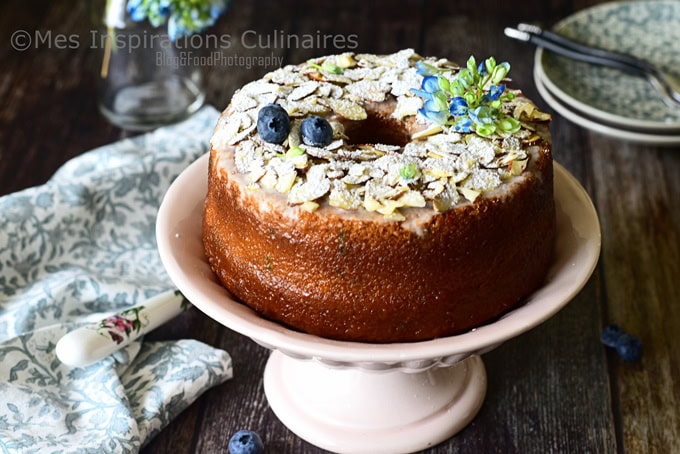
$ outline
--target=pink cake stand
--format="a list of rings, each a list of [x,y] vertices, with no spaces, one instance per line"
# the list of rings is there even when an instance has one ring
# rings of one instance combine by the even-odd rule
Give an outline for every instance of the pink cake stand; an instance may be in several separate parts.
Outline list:
[[[481,406],[486,392],[486,373],[480,355],[547,320],[569,302],[585,284],[595,267],[600,252],[600,230],[596,212],[587,194],[574,177],[555,163],[555,190],[558,230],[555,258],[543,287],[530,296],[524,304],[496,321],[463,334],[424,342],[381,344],[334,341],[295,331],[261,317],[246,306],[236,301],[219,283],[209,266],[203,252],[201,232],[203,202],[206,194],[208,158],[206,154],[186,169],[170,187],[159,210],[156,233],[161,259],[173,282],[193,304],[210,317],[273,351],[264,371],[265,394],[275,414],[290,430],[314,445],[339,453],[406,453],[428,448],[454,435],[472,420]]]

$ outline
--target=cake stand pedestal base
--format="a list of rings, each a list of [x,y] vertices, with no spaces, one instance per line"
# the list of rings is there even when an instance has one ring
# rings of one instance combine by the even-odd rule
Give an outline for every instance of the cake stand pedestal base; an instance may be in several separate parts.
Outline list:
[[[275,350],[269,358],[264,375],[264,388],[269,403],[275,414],[291,431],[314,445],[338,453],[410,453],[431,447],[449,438],[462,429],[473,419],[482,405],[486,391],[486,373],[481,357],[474,355],[450,367],[436,367],[416,372],[405,372],[400,370],[372,371],[356,367],[340,369],[327,366],[315,361],[294,359]]]

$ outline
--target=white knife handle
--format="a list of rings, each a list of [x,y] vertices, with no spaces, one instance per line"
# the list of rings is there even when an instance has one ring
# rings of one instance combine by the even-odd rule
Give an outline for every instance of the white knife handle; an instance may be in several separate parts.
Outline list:
[[[56,346],[56,353],[58,357],[64,364],[74,367],[84,367],[104,358],[126,346],[141,336],[170,320],[191,306],[184,296],[177,290],[172,290],[157,295],[137,305],[92,324],[81,327],[64,335],[58,342]]]

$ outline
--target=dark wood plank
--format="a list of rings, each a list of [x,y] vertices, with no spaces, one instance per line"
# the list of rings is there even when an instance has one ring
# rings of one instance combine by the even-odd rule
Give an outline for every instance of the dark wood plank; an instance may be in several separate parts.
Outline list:
[[[680,274],[680,235],[678,189],[680,158],[676,151],[637,146],[592,136],[592,168],[596,170],[596,191],[603,231],[603,261],[606,285],[606,323],[615,323],[641,338],[645,347],[641,363],[626,364],[610,352],[608,357],[613,371],[622,423],[622,436],[625,448],[631,452],[680,452],[680,420],[677,410],[680,406],[680,358],[678,354],[680,318],[680,289],[676,283]]]

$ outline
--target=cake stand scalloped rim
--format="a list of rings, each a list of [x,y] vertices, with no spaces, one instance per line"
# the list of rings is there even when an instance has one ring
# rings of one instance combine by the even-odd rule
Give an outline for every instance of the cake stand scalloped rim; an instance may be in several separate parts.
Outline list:
[[[158,246],[162,261],[173,282],[195,306],[215,320],[263,345],[298,359],[315,359],[333,367],[357,367],[381,369],[404,368],[418,371],[437,364],[443,365],[452,364],[473,353],[485,352],[547,320],[571,300],[585,285],[596,265],[600,249],[600,226],[593,203],[579,182],[561,166],[555,162],[555,197],[558,210],[558,236],[556,256],[545,284],[527,299],[525,303],[494,322],[459,335],[419,342],[384,344],[376,344],[330,340],[292,330],[280,324],[263,318],[246,306],[234,300],[213,274],[204,255],[201,236],[202,207],[207,189],[207,174],[208,152],[184,170],[167,191],[158,213],[156,230]]]

